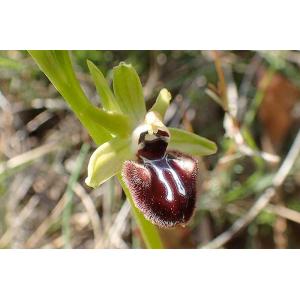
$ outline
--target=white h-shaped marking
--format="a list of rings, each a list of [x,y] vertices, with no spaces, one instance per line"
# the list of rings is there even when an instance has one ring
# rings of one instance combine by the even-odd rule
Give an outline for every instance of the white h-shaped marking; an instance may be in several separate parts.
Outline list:
[[[167,199],[168,201],[172,201],[174,198],[173,192],[172,191],[167,180],[166,180],[165,176],[160,168],[155,165],[155,162],[145,159],[147,163],[151,165],[160,180],[164,185],[166,187],[167,193]],[[174,170],[175,169],[172,169],[167,160],[166,163],[168,167],[163,169],[167,169],[171,174],[174,180],[178,190],[180,194],[182,194],[184,197],[186,194],[186,192],[184,188],[181,180]]]

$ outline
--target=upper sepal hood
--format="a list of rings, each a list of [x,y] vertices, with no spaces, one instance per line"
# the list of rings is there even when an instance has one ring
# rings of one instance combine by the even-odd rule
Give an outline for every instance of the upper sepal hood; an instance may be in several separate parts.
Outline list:
[[[128,115],[137,123],[142,122],[145,116],[146,112],[146,108],[144,99],[142,86],[138,75],[132,65],[121,62],[118,66],[113,69],[113,88],[117,103],[123,113]]]

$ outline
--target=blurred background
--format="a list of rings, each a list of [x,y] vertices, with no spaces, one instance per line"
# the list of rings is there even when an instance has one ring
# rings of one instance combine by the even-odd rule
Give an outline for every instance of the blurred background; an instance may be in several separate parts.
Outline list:
[[[210,51],[70,51],[78,79],[89,98],[95,105],[99,105],[99,100],[86,64],[87,59],[93,61],[102,71],[110,82],[112,76],[111,69],[121,61],[133,64],[142,79],[147,108],[152,105],[160,89],[166,87],[174,97],[165,119],[168,126],[184,128],[215,141],[219,148],[217,154],[201,158],[200,166],[202,184],[195,215],[187,226],[160,231],[164,243],[167,248],[201,248],[245,216],[254,203],[272,185],[273,179],[295,140],[300,126],[300,51],[219,51],[217,55]],[[113,178],[97,189],[91,189],[84,184],[89,156],[96,147],[56,90],[30,57],[26,51],[0,51],[0,248],[145,248],[140,233],[131,215],[130,208],[117,181]],[[300,248],[300,157],[293,160],[291,170],[266,206],[241,230],[220,247],[229,248]],[[227,95],[232,118],[225,117],[224,109],[218,103],[222,97],[222,72],[226,83]],[[217,71],[221,64],[223,72]]]

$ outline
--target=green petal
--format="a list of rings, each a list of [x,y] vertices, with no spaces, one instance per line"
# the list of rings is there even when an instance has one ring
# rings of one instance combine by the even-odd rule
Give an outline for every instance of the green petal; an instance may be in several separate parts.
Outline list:
[[[129,139],[114,138],[110,141],[105,143],[98,147],[91,157],[88,166],[88,176],[85,181],[87,185],[94,188],[98,186],[116,174],[121,171],[122,165],[125,160],[130,160],[134,158],[134,156],[131,150],[130,145],[131,143]]]
[[[158,112],[161,116],[163,121],[163,119],[165,114],[169,106],[171,100],[171,96],[170,92],[166,89],[165,88],[161,90],[156,100],[156,101],[150,110],[150,111],[154,111]]]
[[[87,63],[98,93],[102,103],[103,108],[107,110],[120,112],[120,109],[112,92],[106,80],[101,71],[97,68],[95,64],[88,60]]]
[[[215,143],[205,138],[200,136],[193,133],[187,132],[187,131],[175,128],[168,128],[171,134],[171,138],[168,146],[168,150],[177,150],[187,154],[201,156],[214,154],[217,150],[217,147]]]
[[[113,87],[117,102],[123,113],[127,114],[133,118],[137,122],[143,121],[146,111],[145,103],[144,99],[142,86],[138,75],[134,68],[130,64],[121,63],[113,69]]]

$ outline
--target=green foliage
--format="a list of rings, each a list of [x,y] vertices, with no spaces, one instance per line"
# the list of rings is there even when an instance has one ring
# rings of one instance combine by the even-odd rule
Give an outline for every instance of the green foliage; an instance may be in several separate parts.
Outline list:
[[[96,116],[99,112],[89,101],[85,95],[76,77],[67,51],[38,51],[40,50],[32,51],[28,51],[40,68],[45,74],[63,97],[68,103],[78,118],[94,140],[96,144],[100,144],[111,139],[111,134],[104,127],[92,120],[91,115]]]
[[[0,68],[4,68],[9,69],[16,70],[18,71],[24,68],[24,65],[21,63],[17,61],[6,57],[0,56]]]

